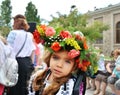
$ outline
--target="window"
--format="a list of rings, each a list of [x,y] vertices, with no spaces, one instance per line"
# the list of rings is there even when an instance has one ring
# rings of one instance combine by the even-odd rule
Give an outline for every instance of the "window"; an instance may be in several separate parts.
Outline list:
[[[116,25],[116,43],[120,43],[120,23],[119,21]]]
[[[96,44],[103,44],[103,36],[102,37],[96,40]],[[95,21],[103,22],[103,17],[97,17],[99,18],[94,18],[94,22]],[[102,33],[101,31],[101,35],[103,35],[103,31]]]

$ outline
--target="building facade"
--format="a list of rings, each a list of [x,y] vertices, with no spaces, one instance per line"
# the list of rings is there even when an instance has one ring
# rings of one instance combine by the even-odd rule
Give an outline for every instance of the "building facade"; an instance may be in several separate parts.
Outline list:
[[[110,55],[111,51],[116,48],[120,48],[120,3],[119,3],[115,5],[109,5],[108,7],[97,9],[94,10],[96,11],[88,12],[88,14],[90,17],[88,21],[89,24],[93,23],[95,20],[101,21],[106,24],[109,25],[110,29],[109,27],[109,30],[105,31],[103,31],[103,39],[97,42],[95,42],[97,43],[93,45],[99,47],[103,50],[103,52],[104,54],[109,55]]]

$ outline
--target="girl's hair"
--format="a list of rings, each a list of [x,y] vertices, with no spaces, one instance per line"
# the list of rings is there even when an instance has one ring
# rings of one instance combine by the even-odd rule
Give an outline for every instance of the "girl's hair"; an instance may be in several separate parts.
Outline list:
[[[72,71],[69,75],[64,77],[55,79],[54,82],[55,83],[52,83],[49,87],[45,89],[42,95],[54,95],[60,88],[60,86],[67,82],[70,77],[71,77],[73,72]],[[33,83],[33,87],[35,91],[37,91],[44,85],[42,79],[43,81],[44,75],[45,77],[46,72],[43,72],[39,74],[35,79]],[[49,64],[52,53],[48,50],[45,50],[43,61],[44,59],[44,61],[47,65],[49,68]],[[77,67],[77,64],[74,65],[74,71]]]
[[[47,64],[48,68],[49,66],[50,62],[49,64],[52,53],[48,50],[46,49],[44,52],[43,57],[43,61]]]
[[[24,16],[20,14],[16,15],[13,19],[14,19],[14,22],[13,29],[17,30],[15,29],[20,30],[22,29],[26,31],[29,29],[29,26],[26,20],[25,16]]]

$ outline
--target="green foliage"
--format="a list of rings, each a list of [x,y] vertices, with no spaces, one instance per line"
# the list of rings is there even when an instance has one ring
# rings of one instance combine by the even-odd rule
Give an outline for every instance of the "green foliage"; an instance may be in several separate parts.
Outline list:
[[[66,29],[70,31],[76,31],[80,30],[80,26],[81,28],[86,26],[87,23],[86,19],[87,21],[86,17],[87,19],[87,15],[86,14],[82,15],[83,14],[78,14],[78,11],[76,10],[72,11],[71,12],[69,15],[63,15],[58,12],[57,12],[59,17],[57,18],[58,17],[53,17],[53,20],[49,22],[50,27],[51,26],[52,26],[56,27],[54,26],[58,27],[56,26],[60,27],[60,26],[64,28],[65,29]]]
[[[0,35],[4,36],[2,37],[7,37],[8,34],[10,30],[11,29],[7,26],[0,26]]]
[[[12,10],[11,1],[9,0],[4,0],[3,2],[2,0],[1,11],[1,16],[3,21],[2,24],[3,26],[7,26],[10,27],[11,16]]]
[[[83,33],[87,38],[88,40],[89,38],[90,43],[92,43],[96,40],[102,37],[102,35],[103,37],[102,32],[108,29],[109,28],[108,25],[106,25],[100,22],[95,22],[91,25],[88,26],[88,25],[87,21],[89,16],[86,14],[82,14],[78,13],[78,10],[76,9],[72,11],[71,10],[70,14],[66,15],[63,15],[58,12],[57,11],[58,17],[56,17],[52,16],[53,19],[49,22],[49,25],[55,27],[61,27],[66,30],[73,32],[78,31],[82,31]]]
[[[98,63],[98,58],[95,48],[92,47],[89,49],[90,55],[89,57],[91,65],[89,67],[88,71],[91,75],[92,77],[98,70],[98,65],[97,61]]]
[[[33,22],[40,23],[40,16],[38,14],[38,10],[37,10],[35,5],[31,2],[29,2],[26,8],[26,10],[25,15],[28,22]]]
[[[11,28],[11,22],[10,24],[11,18],[11,14],[12,10],[11,1],[9,0],[6,0],[2,1],[2,3],[0,7],[0,14],[1,12],[0,17],[0,34],[5,37],[7,36]]]
[[[82,28],[81,30],[88,39],[90,39],[91,42],[93,42],[98,39],[103,37],[102,32],[109,29],[109,26],[102,23],[103,22],[95,21],[92,25]]]

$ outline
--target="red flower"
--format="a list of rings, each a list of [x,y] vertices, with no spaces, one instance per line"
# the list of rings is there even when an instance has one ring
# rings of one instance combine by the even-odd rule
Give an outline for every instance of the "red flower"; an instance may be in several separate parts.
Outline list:
[[[38,31],[36,29],[33,33],[33,38],[34,36],[35,41],[37,44],[41,42],[40,37],[40,35]]]
[[[78,64],[78,68],[82,70],[80,71],[87,71],[87,68],[90,64],[90,62],[86,60],[83,60],[82,63],[76,63]]]
[[[84,60],[83,59],[82,64],[87,67],[90,65],[90,62],[86,60]]]
[[[62,31],[61,30],[60,35],[63,39],[66,38],[71,38],[72,36],[69,31]]]
[[[78,64],[80,61],[79,57],[78,59],[77,59],[74,61]]]
[[[75,37],[77,40],[82,40],[82,37],[80,35],[76,34]]]
[[[53,44],[52,42],[51,49],[55,51],[59,51],[61,48],[60,44],[58,43],[60,42],[54,42]]]
[[[80,70],[83,66],[83,64],[82,63],[78,63],[78,67]]]

